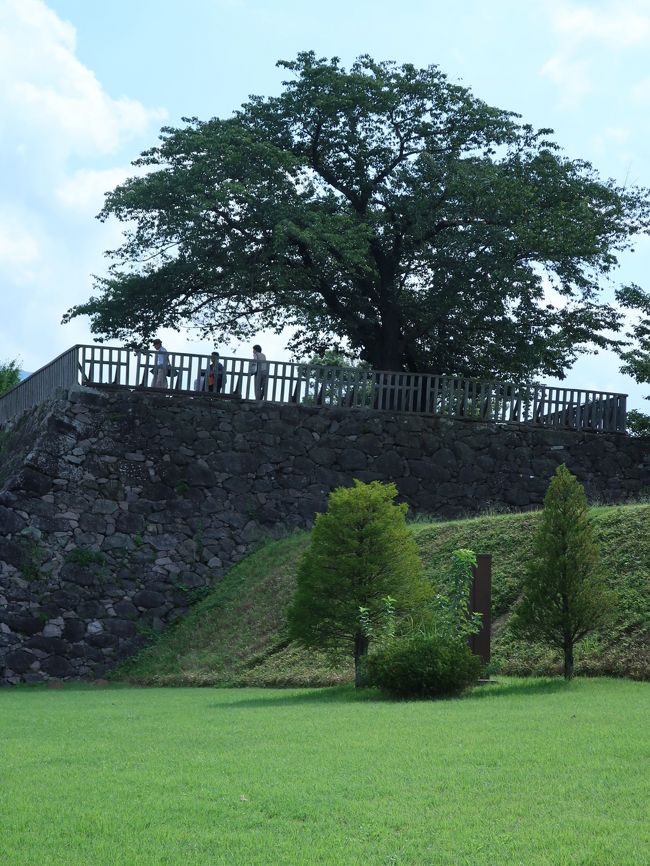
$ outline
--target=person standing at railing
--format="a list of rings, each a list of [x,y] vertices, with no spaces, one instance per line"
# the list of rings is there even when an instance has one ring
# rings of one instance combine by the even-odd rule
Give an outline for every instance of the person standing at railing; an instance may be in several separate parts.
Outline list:
[[[223,388],[225,377],[225,371],[224,366],[219,359],[219,353],[215,351],[212,354],[207,368],[203,368],[199,370],[199,374],[194,382],[194,391],[207,391],[213,393],[220,393]]]
[[[160,339],[155,339],[153,342],[155,352],[154,357],[154,370],[153,368],[154,377],[152,387],[163,388],[167,388],[167,380],[169,361],[169,356],[168,352],[164,347]]]
[[[264,400],[265,398],[268,376],[268,363],[265,354],[263,353],[260,344],[252,346],[254,359],[250,367],[250,373],[255,376],[255,384],[254,391],[256,400]]]
[[[224,382],[224,366],[219,360],[219,353],[215,351],[211,355],[211,361],[208,369],[207,384],[207,390],[210,392],[219,393],[222,391]]]
[[[199,369],[199,373],[193,384],[194,390],[198,392],[205,391],[207,387],[206,374],[206,368]]]

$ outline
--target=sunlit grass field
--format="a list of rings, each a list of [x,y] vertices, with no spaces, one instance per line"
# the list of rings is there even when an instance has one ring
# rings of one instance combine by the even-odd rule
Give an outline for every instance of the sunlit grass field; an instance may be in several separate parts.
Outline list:
[[[236,866],[311,864],[389,866],[642,866],[650,861],[650,684],[618,680],[501,680],[456,700],[395,703],[345,686],[324,690],[145,689],[118,687],[19,688],[0,690],[0,865],[7,866]]]

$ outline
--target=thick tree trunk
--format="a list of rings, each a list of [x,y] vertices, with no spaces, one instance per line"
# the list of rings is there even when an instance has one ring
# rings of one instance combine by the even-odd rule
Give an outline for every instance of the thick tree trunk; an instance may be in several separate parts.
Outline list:
[[[362,355],[363,359],[369,362],[374,370],[394,371],[398,372],[409,369],[409,354],[399,318],[399,311],[386,308],[380,311],[380,320],[367,330],[363,338],[365,349]]]
[[[363,354],[363,359],[369,362],[373,369],[387,371],[401,371],[405,369],[405,360],[403,351],[401,349],[399,340],[391,338],[392,334],[388,339],[384,340],[380,338],[376,343],[371,344]]]
[[[355,677],[355,687],[358,688],[364,686],[364,680],[361,662],[362,658],[367,654],[369,641],[368,637],[359,632],[355,634],[354,647]]]
[[[573,639],[569,638],[565,638],[564,645],[564,677],[568,680],[573,678],[574,672]]]

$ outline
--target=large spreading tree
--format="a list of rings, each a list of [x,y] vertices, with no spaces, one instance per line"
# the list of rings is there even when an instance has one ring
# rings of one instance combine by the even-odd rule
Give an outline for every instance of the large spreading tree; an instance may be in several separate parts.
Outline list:
[[[294,329],[289,347],[302,358],[336,344],[379,369],[429,370],[465,376],[504,374],[525,379],[539,374],[560,376],[581,352],[610,344],[620,320],[614,307],[600,301],[601,282],[616,268],[618,254],[629,247],[634,234],[648,229],[650,205],[647,191],[602,180],[587,162],[565,158],[547,129],[535,130],[513,113],[489,106],[433,66],[423,69],[360,57],[349,69],[308,52],[280,65],[291,75],[278,97],[252,97],[231,119],[185,119],[183,128],[163,128],[160,143],[134,162],[141,172],[109,193],[99,219],[117,218],[125,224],[125,243],[112,253],[108,274],[97,279],[95,296],[67,312],[64,320],[86,313],[97,336],[140,342],[162,327],[196,326],[201,336],[247,338],[260,329]]]

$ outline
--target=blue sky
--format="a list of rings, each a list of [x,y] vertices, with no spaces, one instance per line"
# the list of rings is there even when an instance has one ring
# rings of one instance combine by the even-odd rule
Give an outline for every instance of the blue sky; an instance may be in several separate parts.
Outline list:
[[[590,160],[603,177],[613,177],[618,183],[650,184],[650,0],[460,0],[455,4],[434,0],[402,0],[399,4],[375,0],[330,0],[326,5],[287,0],[0,0],[0,283],[3,295],[0,359],[19,358],[26,369],[35,370],[76,342],[92,342],[87,321],[61,326],[62,312],[91,295],[92,274],[105,271],[103,251],[118,244],[120,226],[95,221],[105,192],[130,174],[130,161],[155,142],[161,124],[179,124],[181,116],[228,116],[251,94],[277,94],[282,77],[274,62],[311,48],[323,56],[339,56],[347,66],[359,53],[423,66],[434,63],[492,105],[519,112],[528,123],[555,128],[556,139],[568,156]],[[581,359],[566,379],[571,386],[628,392],[631,406],[648,409],[642,398],[650,390],[619,374],[617,357],[605,353]],[[650,286],[650,239],[645,236],[623,260],[615,279]],[[169,349],[207,352],[212,347],[188,334],[162,334]],[[287,357],[281,338],[259,335],[269,357]],[[234,346],[222,352],[249,355],[249,346]]]

